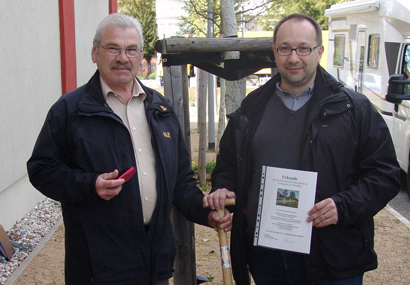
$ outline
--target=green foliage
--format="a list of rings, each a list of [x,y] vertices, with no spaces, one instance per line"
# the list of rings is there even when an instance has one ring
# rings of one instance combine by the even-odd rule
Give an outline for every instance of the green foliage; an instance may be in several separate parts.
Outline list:
[[[148,79],[156,79],[156,72],[152,72],[152,73],[148,75]]]
[[[215,162],[208,162],[206,165],[206,173],[208,174],[212,174],[215,168],[216,164]]]
[[[203,193],[205,194],[209,193],[211,189],[210,185],[206,184],[202,186],[198,185],[198,186]]]
[[[349,0],[282,0],[277,0],[273,6],[269,9],[265,15],[261,16],[261,22],[263,23],[266,30],[273,30],[278,21],[284,17],[294,13],[300,13],[305,14],[315,19],[321,26],[323,30],[328,30],[328,18],[324,15],[324,11],[334,4],[339,3],[346,2]]]
[[[210,175],[212,174],[215,168],[216,164],[215,162],[207,162],[205,167],[206,169],[206,173]],[[191,163],[191,167],[194,173],[194,175],[197,175],[198,171],[198,166],[197,162],[193,161]]]
[[[198,165],[195,161],[191,161],[191,167],[194,173],[194,175],[197,175],[198,171]]]
[[[132,16],[138,19],[141,24],[143,29],[144,45],[144,57],[148,60],[156,56],[155,44],[158,39],[157,33],[156,14],[156,0],[119,0],[118,4],[119,12]]]
[[[208,0],[185,0],[183,9],[186,11],[186,16],[182,16],[179,23],[180,29],[180,34],[185,35],[190,35],[196,37],[207,37],[208,6]],[[214,24],[214,36],[220,34],[221,13],[220,10],[220,0],[212,0],[213,11],[213,15],[212,20]]]
[[[207,274],[206,277],[210,280],[208,281],[213,282],[215,278],[212,274]]]
[[[288,15],[295,13],[302,13],[315,18],[325,31],[328,27],[328,19],[324,14],[325,9],[329,8],[333,4],[345,2],[349,0],[262,0],[256,4],[249,0],[234,0],[236,13],[238,22],[242,19],[253,19],[267,31],[273,31],[275,26],[279,20]],[[203,37],[207,35],[207,22],[208,18],[207,7],[208,0],[185,0],[185,5],[183,9],[186,11],[187,16],[181,18],[180,26],[181,34],[186,34],[198,37]],[[218,36],[220,33],[221,20],[220,5],[220,0],[212,0],[213,10],[214,36]],[[261,13],[256,12],[259,8],[263,8]]]

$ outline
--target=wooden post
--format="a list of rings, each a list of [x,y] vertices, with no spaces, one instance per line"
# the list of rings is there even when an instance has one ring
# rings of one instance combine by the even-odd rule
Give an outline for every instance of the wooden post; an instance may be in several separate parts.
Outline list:
[[[198,129],[199,135],[198,158],[198,177],[200,185],[203,186],[206,184],[206,129],[207,131],[206,124],[206,114],[207,84],[208,86],[207,78],[207,74],[205,71],[198,69],[198,83],[197,87],[198,93]]]
[[[174,276],[174,284],[187,284],[196,285],[196,279],[195,245],[194,224],[187,221],[185,217],[175,208],[173,206],[171,213],[171,220],[176,240],[176,257],[174,263],[174,267],[175,271]],[[164,67],[164,91],[166,99],[168,100],[173,107],[178,117],[181,127],[184,131],[185,137],[185,141],[189,150],[190,150],[189,113],[187,70],[186,66],[174,66],[170,67]]]
[[[189,89],[188,91],[189,84],[188,79],[189,81],[188,74],[187,65],[186,65],[181,66],[182,77],[182,81],[183,111],[184,124],[181,124],[182,129],[183,127],[185,141],[188,148],[188,150],[190,154],[190,159],[192,162],[191,153],[191,142],[190,121],[190,114],[189,110],[190,106],[189,97]]]

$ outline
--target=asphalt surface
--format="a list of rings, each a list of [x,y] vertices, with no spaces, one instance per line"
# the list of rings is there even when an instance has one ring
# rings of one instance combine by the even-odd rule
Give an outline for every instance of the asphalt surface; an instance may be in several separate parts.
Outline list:
[[[391,207],[399,213],[406,219],[410,222],[410,201],[409,196],[407,191],[407,187],[406,178],[404,173],[402,173],[401,186],[401,190],[395,198],[391,200],[388,204]]]

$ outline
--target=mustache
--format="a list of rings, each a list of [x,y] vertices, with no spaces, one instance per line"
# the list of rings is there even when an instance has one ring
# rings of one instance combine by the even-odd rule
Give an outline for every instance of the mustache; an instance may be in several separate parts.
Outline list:
[[[132,68],[130,64],[129,63],[125,63],[125,64],[120,62],[116,62],[111,65],[111,69],[114,69],[120,67],[124,67],[128,69],[129,70],[133,69]]]

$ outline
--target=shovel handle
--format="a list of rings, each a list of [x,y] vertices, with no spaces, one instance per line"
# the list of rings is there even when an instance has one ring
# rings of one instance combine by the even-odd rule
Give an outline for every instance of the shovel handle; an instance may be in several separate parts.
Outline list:
[[[231,257],[230,259],[229,244],[227,234],[224,230],[219,227],[219,225],[218,224],[219,243],[220,245],[221,261],[223,277],[223,284],[226,285],[233,285],[232,274]],[[235,205],[235,200],[234,198],[230,198],[225,200],[225,205]],[[224,216],[224,210],[219,210],[218,213],[221,218]]]

